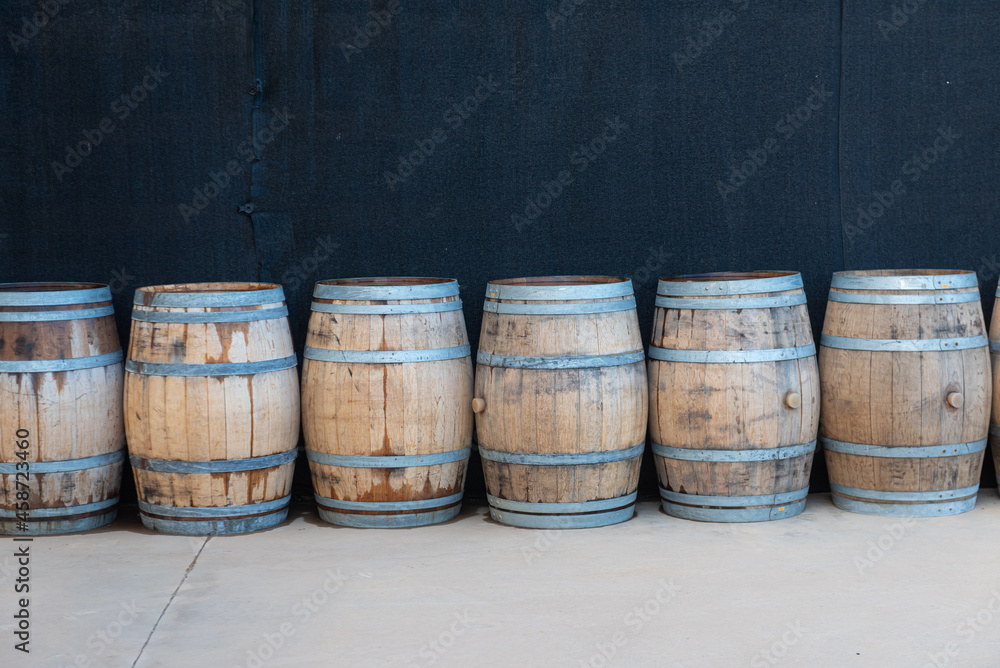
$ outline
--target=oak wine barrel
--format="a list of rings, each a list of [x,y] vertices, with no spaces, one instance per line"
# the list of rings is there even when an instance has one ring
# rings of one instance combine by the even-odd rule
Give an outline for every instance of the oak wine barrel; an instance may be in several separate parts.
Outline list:
[[[822,394],[821,433],[835,506],[846,510],[868,514],[913,517],[949,515],[971,510],[975,504],[989,427],[991,392],[989,351],[976,274],[968,271],[912,270],[840,271],[833,276],[819,354]]]
[[[632,518],[647,423],[646,368],[630,279],[599,276],[557,276],[500,280],[488,283],[477,360],[474,406],[479,447],[487,485],[491,516],[501,523],[528,528],[578,528],[604,526]]]
[[[125,385],[126,428],[129,454],[138,494],[142,521],[148,528],[169,533],[198,535],[240,533],[273,527],[286,519],[299,430],[299,399],[297,367],[282,289],[280,285],[255,283],[202,283],[141,287],[135,294]]]
[[[327,280],[316,283],[303,361],[302,396],[304,436],[320,517],[329,523],[357,527],[412,527],[448,521],[460,512],[473,431],[472,401],[473,375],[470,350],[457,281],[439,278],[384,277]]]
[[[661,278],[658,287],[648,366],[651,445],[658,474],[663,511],[673,516],[700,521],[749,522],[788,518],[804,511],[819,422],[819,381],[815,348],[801,276],[798,272],[761,271],[740,273],[714,273]]]
[[[116,515],[125,450],[125,437],[122,411],[123,355],[117,333],[110,289],[106,285],[93,283],[20,283],[0,285],[0,533],[19,535],[59,534],[96,528],[112,522]]]
[[[989,430],[989,436],[998,484],[1000,484],[1000,285],[998,285],[995,297],[993,313],[989,329],[989,342],[992,373],[992,397],[991,422]]]

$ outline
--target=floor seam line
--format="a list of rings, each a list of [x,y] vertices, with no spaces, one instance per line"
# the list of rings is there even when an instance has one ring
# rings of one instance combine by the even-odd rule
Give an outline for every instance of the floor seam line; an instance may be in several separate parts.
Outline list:
[[[195,566],[200,555],[212,536],[208,536],[187,568],[181,580],[171,595],[168,601],[139,651],[136,658],[131,665],[131,668],[135,668],[144,651],[158,627],[168,609],[182,586]]]

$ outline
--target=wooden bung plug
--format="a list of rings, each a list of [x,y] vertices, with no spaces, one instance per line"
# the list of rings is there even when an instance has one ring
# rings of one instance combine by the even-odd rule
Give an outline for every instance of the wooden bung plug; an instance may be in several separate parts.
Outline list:
[[[484,399],[476,397],[472,402],[472,406],[474,413],[480,413],[484,410],[486,405]]]
[[[789,392],[785,397],[785,403],[789,408],[794,409],[798,409],[801,405],[801,398],[799,393],[793,392]]]
[[[964,399],[963,395],[959,392],[952,392],[947,395],[946,402],[952,407],[957,408],[961,408],[964,404]]]

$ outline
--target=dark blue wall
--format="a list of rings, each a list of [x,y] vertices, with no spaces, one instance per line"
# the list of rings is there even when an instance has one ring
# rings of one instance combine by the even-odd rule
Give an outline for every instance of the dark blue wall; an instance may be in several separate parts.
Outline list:
[[[594,273],[632,276],[644,332],[649,333],[656,275],[720,270],[793,269],[802,271],[817,332],[831,273],[844,268],[937,267],[979,270],[988,314],[1000,264],[997,212],[1000,9],[993,1],[822,2],[739,0],[651,2],[332,2],[11,0],[0,7],[0,106],[5,121],[0,128],[0,280],[86,280],[112,283],[124,337],[133,289],[148,283],[262,279],[285,284],[297,343],[302,346],[311,284],[321,278],[363,275],[442,275],[460,280],[472,342],[478,337],[480,302],[487,279],[520,275]],[[825,470],[817,461],[813,489],[826,489]],[[650,468],[642,491],[656,491]],[[483,490],[475,472],[469,491]]]

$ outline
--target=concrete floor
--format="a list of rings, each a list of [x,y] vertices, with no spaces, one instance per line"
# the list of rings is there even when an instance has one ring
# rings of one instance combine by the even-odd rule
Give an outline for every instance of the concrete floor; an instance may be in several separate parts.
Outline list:
[[[483,505],[469,505],[458,519],[443,525],[404,530],[362,530],[322,525],[307,505],[295,508],[287,525],[252,535],[205,538],[174,537],[145,531],[131,507],[108,529],[77,535],[38,539],[32,544],[31,657],[13,651],[13,558],[0,561],[0,666],[226,668],[340,666],[567,666],[833,666],[999,666],[1000,656],[1000,500],[992,489],[982,491],[976,510],[954,517],[902,521],[846,513],[833,508],[827,495],[812,495],[804,515],[763,524],[724,525],[690,522],[664,516],[653,501],[640,503],[636,519],[613,527],[558,532],[516,529],[492,523]],[[3,537],[8,556],[14,543]]]

